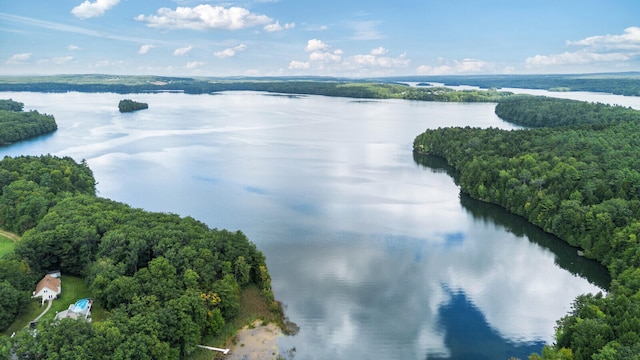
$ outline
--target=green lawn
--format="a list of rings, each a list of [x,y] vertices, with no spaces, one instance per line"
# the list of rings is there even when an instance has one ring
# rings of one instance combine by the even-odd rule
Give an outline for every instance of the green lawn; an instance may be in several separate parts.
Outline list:
[[[50,310],[39,320],[54,320],[56,313],[67,309],[71,303],[75,303],[78,299],[87,298],[92,298],[82,278],[74,276],[63,275],[61,278],[62,290],[60,298],[54,300]],[[35,299],[17,319],[4,333],[8,335],[26,326],[44,310],[47,306],[40,307],[40,299]],[[106,312],[94,303],[92,307],[92,321],[98,321],[102,320],[107,316]]]
[[[20,315],[18,317],[14,323],[3,333],[6,335],[10,335],[14,332],[19,330],[27,326],[29,322],[36,318],[46,308],[40,306],[40,299],[33,299],[26,308],[24,312]]]
[[[41,318],[41,320],[54,320],[56,312],[59,312],[68,309],[69,305],[74,304],[77,300],[85,298],[91,298],[91,295],[82,278],[79,277],[63,275],[61,278],[62,288],[61,296],[53,302],[52,306],[48,313]],[[94,304],[92,307],[92,317],[93,321],[99,321],[105,318],[105,312]]]
[[[0,258],[1,258],[6,254],[13,252],[15,246],[15,242],[12,240],[2,235],[0,235]]]

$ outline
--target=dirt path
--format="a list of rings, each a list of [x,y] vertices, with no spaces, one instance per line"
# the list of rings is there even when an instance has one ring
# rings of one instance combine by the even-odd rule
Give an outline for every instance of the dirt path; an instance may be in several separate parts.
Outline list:
[[[48,312],[51,307],[53,300],[51,299],[52,300],[47,300],[48,304],[45,310],[37,317],[33,320],[33,322],[37,322],[40,318]]]
[[[9,232],[2,230],[0,230],[0,235],[1,235],[14,241],[14,242],[18,242],[21,238],[21,237],[14,233]]]
[[[261,325],[261,321],[255,321],[252,326],[243,328],[237,335],[235,339],[235,344],[230,346],[231,351],[224,359],[233,360],[261,360],[276,359],[278,355],[277,338],[284,335],[280,328],[274,324]]]

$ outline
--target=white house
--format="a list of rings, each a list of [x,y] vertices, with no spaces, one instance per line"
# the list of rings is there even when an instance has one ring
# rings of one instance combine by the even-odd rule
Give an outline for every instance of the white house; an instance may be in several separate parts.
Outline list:
[[[48,274],[43,277],[43,279],[37,284],[36,289],[33,293],[33,297],[42,297],[42,305],[45,301],[55,299],[57,295],[61,293],[61,280],[52,276]]]

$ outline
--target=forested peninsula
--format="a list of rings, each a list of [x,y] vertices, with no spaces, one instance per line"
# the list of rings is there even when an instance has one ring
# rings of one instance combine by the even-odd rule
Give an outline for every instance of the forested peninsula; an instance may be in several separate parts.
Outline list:
[[[442,157],[460,174],[456,178],[462,191],[476,199],[500,205],[580,249],[586,256],[597,260],[608,268],[613,280],[608,294],[582,295],[575,300],[568,315],[558,321],[554,345],[545,347],[541,355],[533,355],[531,359],[638,359],[640,347],[640,111],[615,106],[529,96],[508,98],[498,104],[496,112],[508,121],[539,128],[511,131],[494,129],[448,128],[428,130],[414,139],[414,150],[418,153]]]
[[[66,358],[93,359],[128,358],[151,359],[170,359],[187,358],[195,352],[195,345],[212,341],[217,335],[223,341],[234,333],[234,321],[240,316],[241,296],[248,291],[260,302],[266,304],[271,317],[264,320],[281,319],[279,305],[274,299],[264,255],[240,232],[212,229],[192,218],[170,214],[149,212],[96,196],[95,181],[92,172],[84,162],[77,163],[70,157],[39,156],[5,157],[0,163],[0,227],[23,235],[13,251],[0,259],[0,330],[4,331],[34,301],[31,297],[35,284],[47,271],[60,270],[64,276],[78,277],[84,280],[94,302],[94,310],[102,314],[91,322],[68,319],[38,322],[35,333],[28,329],[18,329],[14,337],[0,336],[0,359],[9,359],[12,350],[19,359]]]
[[[9,99],[7,100],[0,100],[0,145],[7,145],[19,141],[24,140],[45,134],[53,132],[58,128],[53,115],[41,114],[34,110],[27,112],[23,112],[24,104]]]
[[[630,108],[619,106],[612,106],[600,103],[591,103],[566,99],[527,95],[515,95],[501,99],[495,109],[495,113],[503,120],[519,125],[530,127],[554,127],[580,125],[594,125],[611,124],[634,121],[638,121],[638,111]]]

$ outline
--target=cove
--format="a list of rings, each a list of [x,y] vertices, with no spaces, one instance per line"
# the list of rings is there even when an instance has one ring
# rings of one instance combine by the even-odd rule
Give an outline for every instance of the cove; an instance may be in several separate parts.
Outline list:
[[[243,231],[266,255],[276,298],[284,304],[287,316],[301,328],[297,335],[280,339],[279,349],[297,359],[372,359],[479,358],[496,359],[527,356],[553,340],[554,322],[566,313],[576,295],[607,290],[606,271],[551,236],[499,208],[461,196],[450,169],[435,159],[418,159],[410,152],[412,139],[427,128],[466,126],[516,128],[494,116],[494,104],[431,103],[395,100],[367,101],[316,96],[274,96],[253,92],[227,92],[216,95],[136,94],[131,98],[149,104],[149,110],[121,115],[116,107],[122,95],[106,93],[1,93],[1,97],[23,102],[28,109],[53,114],[59,126],[56,133],[0,149],[2,156],[53,154],[87,160],[98,182],[99,195],[152,211],[170,212],[199,219],[212,227]]]

